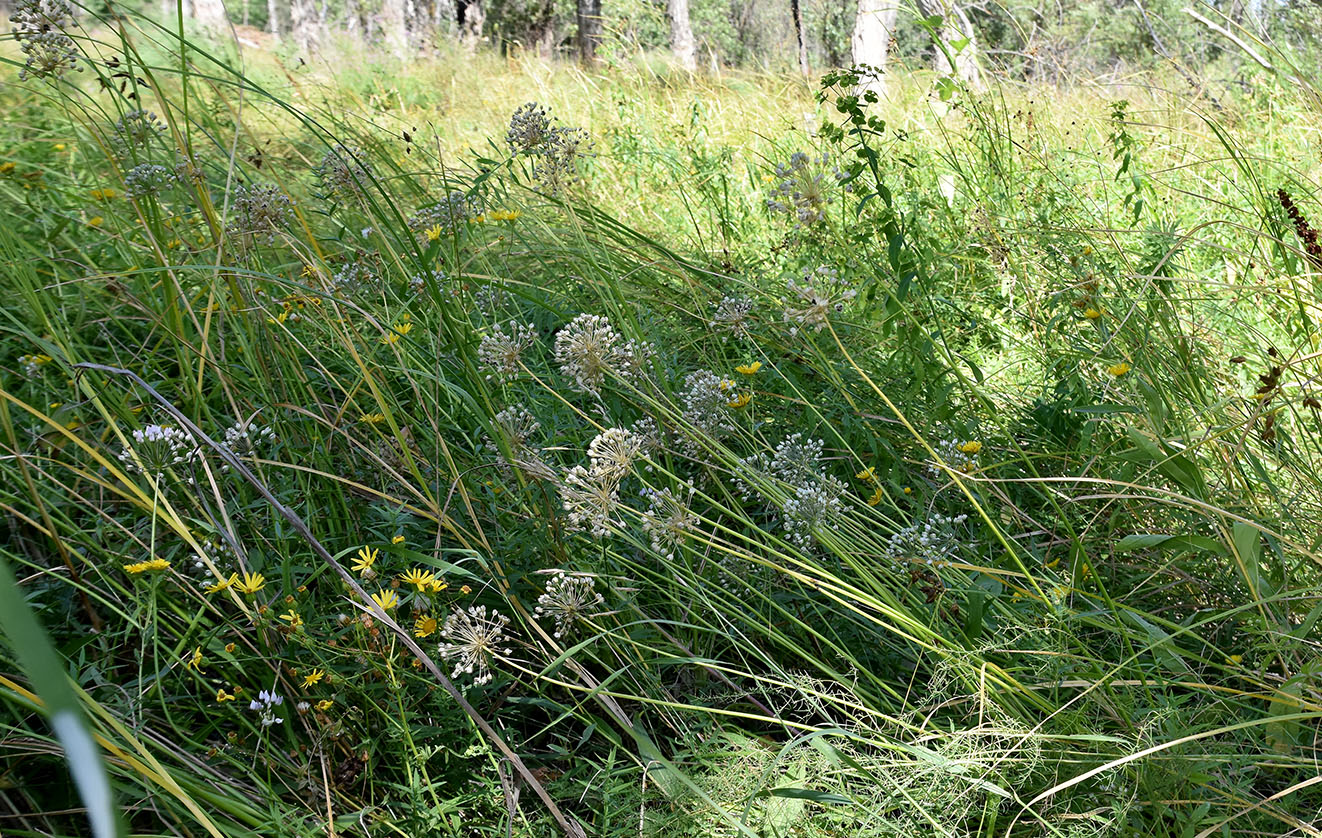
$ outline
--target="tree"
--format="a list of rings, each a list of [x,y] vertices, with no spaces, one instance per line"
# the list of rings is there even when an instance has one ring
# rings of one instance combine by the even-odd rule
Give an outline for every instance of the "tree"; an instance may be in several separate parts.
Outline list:
[[[805,38],[801,0],[791,0],[791,14],[796,37],[798,56],[798,63],[802,74],[806,77],[810,76],[807,46]]]
[[[576,20],[578,27],[578,42],[581,60],[585,63],[593,63],[596,59],[596,53],[601,41],[602,25],[602,5],[601,0],[577,0],[576,7]]]
[[[670,25],[670,42],[672,54],[677,62],[687,71],[692,72],[696,71],[696,45],[690,22],[689,7],[688,0],[668,0],[667,9]]]
[[[935,32],[935,70],[942,75],[955,75],[971,89],[979,91],[984,89],[978,62],[976,32],[970,20],[955,0],[919,0],[919,9],[925,16],[942,18]]]
[[[407,55],[408,41],[408,31],[406,25],[407,16],[405,6],[405,0],[381,0],[380,21],[381,31],[386,49],[394,56],[398,58],[403,58]],[[295,4],[300,0],[294,0]]]
[[[883,95],[885,86],[884,73],[891,40],[898,20],[899,0],[859,0],[852,42],[852,60],[855,65],[868,65],[876,71],[864,77],[862,89]]]

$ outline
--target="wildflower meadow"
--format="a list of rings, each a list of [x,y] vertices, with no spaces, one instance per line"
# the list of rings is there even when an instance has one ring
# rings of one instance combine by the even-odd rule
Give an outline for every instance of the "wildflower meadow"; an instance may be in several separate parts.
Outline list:
[[[228,27],[205,28],[200,2],[160,8],[13,0],[0,90],[0,836],[392,837],[399,836],[911,837],[1322,836],[1322,347],[1321,93],[1303,30],[1241,24],[1225,2],[1149,15],[1142,55],[1066,77],[1027,73],[1059,52],[987,47],[1013,38],[989,8],[900,9],[888,67],[831,59],[827,10],[812,4],[801,65],[756,66],[757,34],[730,35],[697,3],[688,43],[653,4],[596,4],[604,29],[549,11],[589,47],[587,59],[512,45],[511,4],[472,5],[456,31],[392,52],[387,25],[330,31],[341,6],[293,3],[294,28],[274,36],[231,7]],[[1159,37],[1177,18],[1222,45],[1194,63],[1188,42]],[[979,75],[967,63],[973,41],[942,36],[958,12],[985,34]],[[409,4],[409,32],[434,11]]]

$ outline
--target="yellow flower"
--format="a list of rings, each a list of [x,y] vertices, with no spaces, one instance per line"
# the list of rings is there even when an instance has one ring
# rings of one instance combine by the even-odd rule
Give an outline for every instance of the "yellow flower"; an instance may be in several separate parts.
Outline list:
[[[744,365],[736,366],[734,370],[738,373],[749,376],[756,374],[762,368],[762,362],[758,361],[754,361],[753,363]]]
[[[291,609],[288,613],[281,615],[279,619],[287,621],[290,625],[290,628],[297,629],[303,625],[303,621],[300,615]]]
[[[868,467],[856,474],[856,478],[860,480],[869,481],[875,480],[875,467]]]
[[[1230,655],[1226,658],[1230,663],[1237,664],[1241,664],[1243,657],[1239,653],[1234,655]]]
[[[66,148],[66,144],[62,143],[56,143],[53,147],[55,151],[60,152],[64,151]]]
[[[866,501],[869,506],[877,506],[883,498],[883,490],[879,485],[872,495]]]
[[[437,224],[432,227],[425,230],[425,234],[429,242],[439,239],[443,231],[440,224]]]
[[[903,489],[903,493],[906,495],[911,495],[912,491],[911,487],[905,486]]]
[[[303,688],[307,688],[321,682],[325,675],[324,670],[318,668],[313,670],[304,677],[302,683]]]
[[[213,594],[227,589],[236,584],[239,580],[238,573],[233,573],[227,579],[219,581],[207,587],[204,591],[209,594]]]
[[[437,576],[429,583],[429,592],[435,594],[440,593],[448,588],[448,583],[441,577]]]
[[[6,174],[12,171],[16,168],[16,163],[11,160],[0,165],[0,174]]]
[[[149,571],[160,571],[169,569],[171,565],[169,561],[161,558],[155,558],[147,561],[123,565],[123,569],[130,574],[137,575]]]
[[[963,453],[969,455],[977,455],[980,451],[982,447],[982,443],[978,441],[970,440],[958,446],[958,450]]]
[[[204,659],[200,647],[197,647],[191,655],[186,660],[185,668],[188,670],[194,670],[200,673],[203,672],[201,667]]]
[[[111,188],[95,189],[91,191],[90,196],[93,200],[103,201],[115,199],[118,194],[116,190]]]
[[[98,215],[93,217],[88,220],[88,225],[92,227],[100,227],[104,222],[104,218]]]
[[[217,690],[215,701],[218,703],[222,703],[226,701],[236,701],[235,696],[226,692],[223,688]]]
[[[436,631],[438,627],[438,621],[433,617],[424,613],[416,619],[414,626],[413,633],[415,637],[422,638],[428,637]]]
[[[1097,308],[1089,307],[1084,311],[1083,316],[1088,319],[1095,320],[1102,316],[1102,311]]]
[[[463,595],[471,594],[472,590],[471,587],[465,584],[465,585],[461,586],[460,590]]]
[[[1119,377],[1124,375],[1129,372],[1131,368],[1129,364],[1125,362],[1121,362],[1107,368],[1108,373],[1114,377]]]
[[[521,211],[515,210],[511,211],[503,210],[497,210],[490,213],[490,218],[495,221],[513,221],[518,219],[522,215]]]
[[[323,712],[329,709],[334,703],[332,699],[323,699],[315,704],[318,710]]]
[[[378,413],[360,414],[359,421],[374,425],[379,424],[385,421],[386,417],[384,413],[376,412]]]
[[[265,587],[265,577],[261,574],[254,574],[245,572],[241,581],[236,581],[236,586],[241,592],[249,595],[253,595]]]
[[[400,601],[398,595],[392,590],[387,590],[383,589],[372,595],[373,601],[384,611],[388,611],[398,606]]]
[[[358,559],[352,566],[353,570],[360,573],[360,575],[364,575],[370,571],[379,554],[377,549],[365,546],[358,551],[357,555]]]
[[[434,580],[434,574],[425,570],[416,568],[412,568],[407,573],[399,575],[399,579],[404,583],[414,585],[418,592],[424,591]]]
[[[226,652],[231,654],[235,651],[236,647],[235,643],[231,642],[226,644],[224,648]]]
[[[727,403],[730,408],[741,409],[747,406],[752,401],[752,395],[745,393],[737,396],[732,400]]]
[[[396,545],[404,543],[406,539],[404,535],[400,534],[393,537],[392,540],[392,544]]]

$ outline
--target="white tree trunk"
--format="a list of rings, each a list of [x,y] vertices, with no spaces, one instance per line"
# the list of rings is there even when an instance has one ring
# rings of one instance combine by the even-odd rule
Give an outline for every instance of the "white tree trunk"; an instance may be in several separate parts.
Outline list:
[[[384,43],[387,50],[396,57],[402,59],[407,55],[408,47],[408,32],[406,24],[406,17],[405,0],[382,0],[381,16],[380,23]]]
[[[862,92],[871,91],[880,96],[884,95],[885,87],[884,75],[890,43],[898,20],[899,0],[858,0],[857,14],[852,41],[852,60],[855,65],[867,65],[872,69],[863,76]]]
[[[939,15],[943,18],[937,34],[938,42],[935,46],[935,70],[943,75],[954,75],[972,90],[980,92],[985,90],[979,65],[976,33],[971,22],[955,0],[921,0],[920,7],[925,15]],[[950,60],[952,56],[954,60],[953,68]]]
[[[270,33],[278,38],[281,33],[280,8],[278,0],[268,0],[268,21],[267,28]]]
[[[696,45],[690,22],[689,7],[689,0],[668,0],[667,7],[670,24],[670,40],[672,53],[677,63],[690,73],[696,71]]]
[[[218,31],[225,29],[229,24],[223,0],[185,0],[185,13],[190,14],[194,22],[199,26],[207,30]]]
[[[311,0],[290,0],[291,30],[299,49],[306,52],[312,49],[316,42],[316,29],[317,17]]]

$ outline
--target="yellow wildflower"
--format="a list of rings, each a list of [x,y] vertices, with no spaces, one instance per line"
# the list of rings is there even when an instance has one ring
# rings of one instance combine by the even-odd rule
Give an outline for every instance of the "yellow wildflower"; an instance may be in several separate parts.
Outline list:
[[[429,243],[438,240],[442,234],[443,230],[441,224],[437,224],[432,227],[425,230],[425,234]]]
[[[428,637],[436,631],[438,627],[438,622],[435,617],[425,614],[416,618],[414,626],[413,633],[415,637],[422,638]]]
[[[92,227],[100,227],[104,222],[104,218],[99,215],[93,217],[88,220],[88,225]]]
[[[406,539],[404,535],[400,534],[393,537],[392,540],[392,544],[396,545],[404,543]]]
[[[365,575],[370,571],[379,554],[377,549],[365,546],[359,550],[357,554],[358,560],[352,565],[352,569],[361,575]]]
[[[1129,372],[1131,368],[1129,364],[1125,362],[1121,362],[1107,368],[1108,373],[1114,377],[1120,377]]]
[[[903,493],[906,495],[911,495],[912,491],[911,487],[905,486],[903,489]]]
[[[235,651],[236,647],[235,643],[231,642],[226,644],[224,648],[226,652],[231,654]]]
[[[747,406],[752,401],[752,395],[745,393],[737,396],[726,404],[731,408],[741,409]]]
[[[64,151],[66,148],[66,144],[62,143],[56,143],[53,147],[55,151],[60,152]]]
[[[982,443],[980,441],[970,440],[958,446],[958,450],[963,453],[969,455],[977,455],[980,451],[982,447]]]
[[[280,615],[279,619],[287,621],[292,629],[300,628],[304,624],[301,616],[291,609],[287,614]]]
[[[875,467],[867,467],[855,475],[857,479],[871,482],[876,479],[875,471]]]
[[[116,198],[118,194],[116,190],[111,188],[95,189],[91,191],[90,196],[93,200],[102,201],[107,201]]]
[[[318,710],[323,712],[329,709],[334,703],[332,699],[323,699],[315,704]]]
[[[265,579],[264,575],[245,572],[241,581],[236,581],[236,588],[244,594],[253,595],[265,587]]]
[[[12,171],[16,168],[16,163],[11,160],[0,165],[0,174],[6,174]]]
[[[866,501],[869,506],[877,506],[883,498],[883,490],[879,485],[872,495]]]
[[[372,595],[373,601],[384,611],[388,611],[398,606],[400,601],[398,595],[392,590],[387,590],[383,589]]]
[[[222,703],[226,701],[235,701],[236,697],[234,695],[227,693],[223,688],[219,688],[216,694],[216,703]]]
[[[756,374],[762,368],[762,362],[759,361],[755,361],[750,364],[741,365],[735,367],[735,371],[738,373],[749,376]]]
[[[441,577],[437,576],[429,583],[429,593],[436,594],[448,589],[448,583]]]
[[[1095,320],[1102,316],[1102,311],[1094,307],[1089,307],[1084,311],[1083,316],[1088,319]]]
[[[425,570],[416,568],[412,568],[406,573],[399,576],[400,580],[404,583],[413,585],[419,593],[423,591],[434,581],[434,574]]]
[[[324,670],[318,668],[313,670],[304,677],[302,683],[303,688],[307,688],[321,682],[325,675]]]
[[[239,580],[238,573],[233,573],[227,579],[219,581],[207,587],[204,591],[209,594],[213,594],[227,589],[236,584]]]
[[[202,664],[204,659],[200,647],[197,647],[191,655],[186,660],[185,668],[188,670],[194,670],[202,674]]]
[[[1226,659],[1231,663],[1235,664],[1239,664],[1242,662],[1243,656],[1239,654],[1229,655]]]
[[[359,421],[374,425],[379,424],[385,421],[386,417],[384,413],[376,412],[378,413],[365,413],[360,415]]]
[[[460,587],[461,594],[466,595],[471,594],[472,590],[471,587],[466,584]]]

